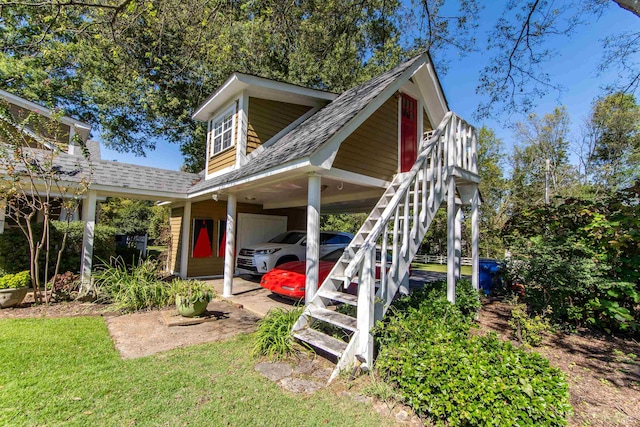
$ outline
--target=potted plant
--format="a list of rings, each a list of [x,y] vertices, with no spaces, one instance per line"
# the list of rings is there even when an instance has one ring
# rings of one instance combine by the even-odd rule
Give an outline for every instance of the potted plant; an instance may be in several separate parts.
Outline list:
[[[203,282],[195,280],[188,280],[176,279],[172,285],[176,300],[176,307],[179,314],[185,317],[196,317],[202,315],[206,310],[207,305],[214,298],[214,292],[210,286]]]
[[[0,308],[6,308],[15,306],[21,303],[27,293],[32,282],[29,270],[14,274],[8,274],[0,277]]]

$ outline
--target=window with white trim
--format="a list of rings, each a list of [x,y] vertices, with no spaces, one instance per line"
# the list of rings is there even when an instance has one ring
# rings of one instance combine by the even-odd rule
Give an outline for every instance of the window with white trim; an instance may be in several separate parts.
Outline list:
[[[235,108],[231,108],[221,115],[210,121],[210,135],[209,139],[210,143],[210,157],[225,150],[234,145],[233,137],[234,135],[233,128]]]

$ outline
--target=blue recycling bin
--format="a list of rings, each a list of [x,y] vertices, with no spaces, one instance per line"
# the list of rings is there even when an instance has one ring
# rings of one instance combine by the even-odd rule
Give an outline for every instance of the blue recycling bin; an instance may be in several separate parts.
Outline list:
[[[480,288],[484,293],[486,295],[490,294],[493,288],[496,284],[500,284],[501,277],[500,276],[501,264],[497,260],[493,259],[481,259],[479,262],[479,284]]]

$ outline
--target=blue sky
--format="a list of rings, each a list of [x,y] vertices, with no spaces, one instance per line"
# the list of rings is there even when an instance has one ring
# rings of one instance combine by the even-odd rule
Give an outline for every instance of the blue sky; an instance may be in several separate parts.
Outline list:
[[[602,94],[601,87],[614,81],[616,77],[615,71],[599,76],[596,71],[602,55],[602,46],[601,39],[608,35],[612,35],[612,27],[617,32],[628,30],[637,30],[640,23],[638,18],[611,2],[610,6],[600,19],[585,26],[581,26],[569,37],[556,37],[549,46],[558,53],[553,60],[544,66],[544,71],[550,74],[551,80],[565,88],[560,94],[554,90],[540,100],[532,112],[542,115],[551,112],[558,105],[565,105],[572,119],[571,129],[571,138],[579,139],[581,123],[589,113],[593,99]],[[480,22],[487,23],[479,28],[477,36],[479,52],[460,58],[453,52],[448,53],[448,71],[439,75],[451,109],[478,127],[484,124],[493,129],[504,142],[508,151],[515,143],[511,129],[515,123],[524,119],[522,115],[503,116],[479,122],[472,117],[483,98],[475,93],[480,71],[486,64],[488,56],[481,47],[486,38],[486,32],[499,15],[503,7],[489,7],[482,10]],[[182,156],[177,145],[158,140],[156,144],[156,150],[148,153],[146,157],[138,157],[129,153],[120,153],[103,147],[102,155],[104,159],[177,170],[182,164]]]

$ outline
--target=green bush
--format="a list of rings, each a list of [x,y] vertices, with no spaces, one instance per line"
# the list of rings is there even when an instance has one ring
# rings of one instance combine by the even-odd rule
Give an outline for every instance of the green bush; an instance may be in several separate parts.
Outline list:
[[[508,323],[513,330],[516,338],[520,343],[532,346],[539,346],[542,342],[543,338],[543,334],[551,330],[551,326],[545,314],[538,314],[531,316],[527,313],[527,308],[525,304],[516,304],[513,308],[511,314],[511,318]]]
[[[302,313],[304,307],[299,307],[288,310],[280,308],[271,309],[266,316],[258,322],[258,329],[256,333],[253,351],[253,355],[259,357],[264,355],[276,360],[284,358],[290,355],[294,352],[296,343],[291,333],[292,328]]]
[[[10,228],[0,235],[0,269],[10,273],[14,273],[25,270],[30,269],[30,256],[28,243],[20,228]],[[84,226],[82,222],[71,222],[68,227],[69,231],[59,271],[67,271],[78,272],[80,267],[83,230]],[[94,243],[94,264],[97,259],[108,259],[115,255],[115,229],[98,224],[95,228]],[[55,264],[63,233],[67,226],[67,222],[52,221],[51,236],[51,251],[49,265],[49,273],[53,275]],[[42,224],[34,224],[34,237],[42,236]],[[43,256],[41,264],[44,264]],[[44,274],[44,265],[42,270]]]
[[[607,331],[640,332],[640,271],[637,267],[640,261],[640,180],[633,187],[605,197],[601,200],[565,199],[546,206],[534,206],[512,215],[503,232],[513,257],[507,268],[507,279],[513,284],[522,285],[529,310],[538,314],[551,305],[553,320],[571,322],[577,326],[586,325],[596,326]]]
[[[31,280],[31,276],[29,271],[23,271],[18,273],[12,274],[7,274],[1,277],[0,278],[0,289],[16,289],[24,287],[29,287],[32,285]]]
[[[104,265],[97,268],[93,276],[98,302],[113,303],[115,309],[126,312],[165,307],[172,304],[174,295],[169,284],[160,280],[157,263],[152,260],[146,260],[129,268],[121,258],[116,258],[112,260],[112,265]]]
[[[403,310],[396,308],[385,322],[377,325],[375,332],[379,350],[376,368],[383,379],[396,387],[398,394],[420,416],[437,425],[452,425],[477,426],[484,425],[557,426],[566,424],[570,410],[568,388],[561,371],[550,366],[548,361],[537,354],[524,351],[498,339],[497,335],[478,336],[470,333],[472,323],[459,307],[450,304],[439,290],[430,290],[426,298],[406,297],[401,302]]]
[[[417,308],[426,300],[430,300],[438,297],[446,293],[447,282],[443,280],[433,282],[429,283],[421,289],[413,291],[409,297],[402,297],[395,300],[391,309],[403,311],[410,307]],[[465,318],[470,319],[475,319],[477,313],[481,306],[480,291],[474,290],[470,280],[466,279],[459,279],[456,285],[456,305]]]

